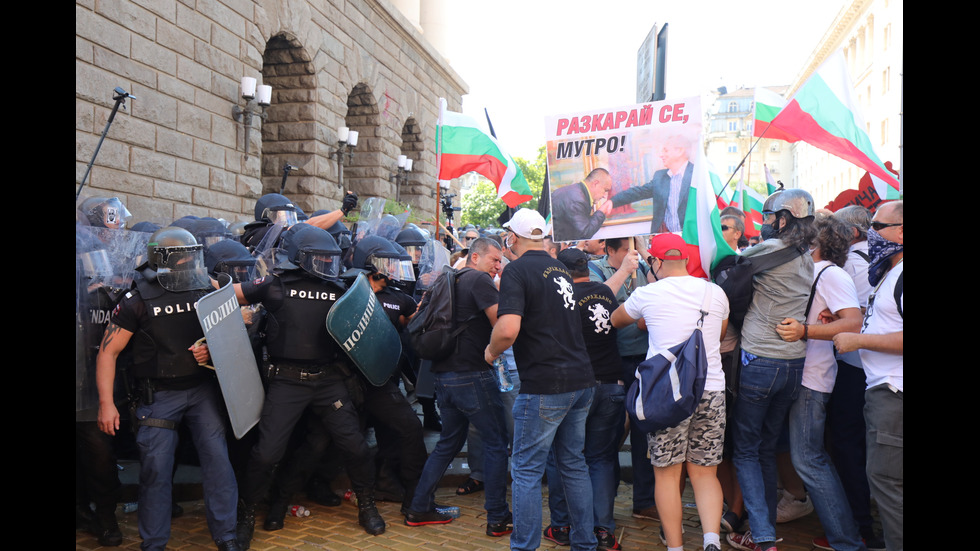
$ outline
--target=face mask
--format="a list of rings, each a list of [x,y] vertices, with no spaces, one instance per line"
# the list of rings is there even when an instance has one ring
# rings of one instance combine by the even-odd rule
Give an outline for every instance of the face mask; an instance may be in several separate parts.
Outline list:
[[[894,255],[903,251],[903,245],[887,240],[871,227],[867,232],[867,238],[870,258],[869,263],[868,280],[872,287],[877,286],[890,267],[890,258]]]
[[[777,231],[773,224],[762,224],[760,230],[760,237],[764,240],[771,239],[776,237]]]

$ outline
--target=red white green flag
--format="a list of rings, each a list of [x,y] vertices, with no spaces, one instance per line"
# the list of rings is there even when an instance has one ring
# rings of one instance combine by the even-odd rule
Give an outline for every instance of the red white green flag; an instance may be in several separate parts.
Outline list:
[[[482,130],[474,119],[463,114],[446,110],[446,100],[440,97],[440,118],[436,131],[436,142],[439,167],[438,176],[439,180],[449,180],[471,172],[476,172],[486,177],[495,184],[499,198],[510,207],[515,208],[520,204],[533,198],[528,184],[522,172],[511,156],[502,149],[495,138]]]
[[[877,190],[884,199],[898,198],[899,182],[875,153],[853,92],[844,56],[839,50],[834,54],[808,79],[779,113],[768,122],[769,129],[765,137],[772,138],[774,129],[795,139],[779,138],[788,141],[803,141],[854,164],[868,172],[879,181],[888,184]]]
[[[739,208],[746,214],[746,221],[744,235],[747,237],[752,237],[760,234],[763,216],[762,215],[762,210],[765,200],[761,195],[752,188],[744,184],[744,182],[740,177],[733,201],[733,206],[737,202]]]
[[[688,265],[688,272],[697,277],[710,277],[710,270],[725,256],[736,254],[724,239],[720,226],[720,212],[716,191],[716,185],[723,185],[721,178],[708,167],[708,161],[703,157],[703,143],[697,150],[698,160],[693,160],[695,168],[692,179],[682,233],[682,237],[690,248],[690,259]]]
[[[764,168],[767,185],[767,191],[769,195],[770,195],[779,189],[779,185],[771,174],[768,166],[764,164]]]
[[[796,142],[798,138],[777,128],[771,127],[771,122],[788,103],[784,97],[764,87],[755,87],[754,106],[755,110],[753,128],[753,137],[764,137],[768,139],[777,139],[792,142]]]

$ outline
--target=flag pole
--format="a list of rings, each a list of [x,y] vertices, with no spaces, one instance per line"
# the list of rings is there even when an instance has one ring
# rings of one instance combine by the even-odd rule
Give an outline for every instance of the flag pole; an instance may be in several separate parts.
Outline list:
[[[445,110],[446,99],[439,97],[439,112],[436,129],[436,153],[437,157],[436,190],[435,221],[436,221],[435,234],[435,241],[439,243],[440,239],[439,233],[442,226],[440,222],[441,196],[441,186],[440,182],[442,154],[443,120],[443,114]]]
[[[727,187],[731,182],[734,176],[744,164],[746,160],[751,154],[755,147],[758,143],[764,136],[768,129],[772,125],[767,125],[763,132],[754,143],[753,143],[748,152],[743,158],[730,176],[723,189]]]

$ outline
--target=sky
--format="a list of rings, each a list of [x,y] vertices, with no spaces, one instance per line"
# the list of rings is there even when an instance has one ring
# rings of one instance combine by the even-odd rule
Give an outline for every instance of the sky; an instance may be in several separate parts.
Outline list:
[[[666,84],[666,99],[678,99],[704,95],[722,85],[731,91],[739,87],[790,85],[842,8],[843,0],[591,0],[449,0],[452,20],[462,22],[451,29],[449,61],[469,86],[470,93],[463,98],[463,112],[485,122],[484,107],[488,110],[499,142],[512,154],[532,161],[545,141],[544,118],[551,115],[636,104],[636,54],[653,25],[669,24]]]

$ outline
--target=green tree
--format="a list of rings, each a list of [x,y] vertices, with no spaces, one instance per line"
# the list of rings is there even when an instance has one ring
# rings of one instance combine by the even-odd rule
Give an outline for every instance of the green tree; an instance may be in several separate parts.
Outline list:
[[[497,226],[497,217],[506,209],[506,204],[498,199],[494,184],[488,180],[482,178],[462,198],[461,225],[474,224],[483,227]],[[536,209],[542,190],[544,177],[546,169],[546,155],[545,146],[540,146],[537,157],[533,163],[517,156],[513,159],[521,170],[528,183],[533,199],[518,206],[525,208]]]

